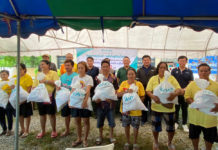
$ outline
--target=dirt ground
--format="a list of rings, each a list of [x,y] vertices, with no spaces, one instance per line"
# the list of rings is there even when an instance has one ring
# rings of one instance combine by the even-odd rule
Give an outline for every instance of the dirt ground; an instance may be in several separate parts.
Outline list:
[[[71,134],[66,137],[62,137],[58,136],[57,138],[53,139],[50,138],[51,126],[48,120],[46,126],[48,132],[44,138],[40,139],[35,138],[38,132],[40,132],[39,117],[38,112],[34,110],[34,115],[32,118],[30,129],[30,134],[26,139],[19,138],[19,149],[22,150],[62,150],[71,147],[72,140],[76,140],[76,134],[75,127],[73,119],[71,121]],[[140,150],[152,150],[152,141],[153,141],[151,129],[151,125],[148,123],[142,127],[140,127],[139,132],[138,144],[140,145]],[[177,129],[173,142],[177,150],[193,150],[191,142],[188,137],[188,133],[184,133],[182,129]],[[124,145],[126,141],[124,131],[118,116],[116,119],[115,136],[117,141],[115,145],[115,150],[122,150]],[[14,150],[14,136],[0,136],[0,150]],[[89,138],[88,137],[89,146],[95,146],[95,140],[98,136],[98,131],[96,127],[96,122],[97,120],[91,117],[91,128]],[[167,150],[167,134],[165,130],[165,126],[163,121],[163,131],[161,132],[159,137],[160,147],[161,150]],[[57,129],[59,136],[64,130],[64,119],[58,113],[57,118]],[[104,133],[104,137],[103,144],[109,144],[109,130],[107,121],[105,121]],[[200,148],[204,148],[204,142],[201,136],[200,144]],[[213,150],[218,150],[218,144],[214,144]],[[77,146],[80,147],[82,146]]]

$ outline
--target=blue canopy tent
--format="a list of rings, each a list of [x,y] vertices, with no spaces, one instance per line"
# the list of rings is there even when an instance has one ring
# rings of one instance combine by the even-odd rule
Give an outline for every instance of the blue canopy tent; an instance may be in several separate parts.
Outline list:
[[[166,25],[171,27],[180,26],[186,26],[198,31],[206,29],[211,29],[216,32],[218,32],[218,0],[212,0],[208,1],[204,0],[176,0],[118,0],[103,1],[101,0],[88,0],[84,1],[78,0],[61,0],[63,1],[55,0],[31,0],[33,1],[25,0],[0,0],[0,37],[7,38],[17,34],[17,67],[19,69],[20,59],[20,38],[28,38],[30,34],[34,33],[38,35],[44,35],[48,29],[58,30],[63,25],[68,26],[77,30],[80,30],[84,28],[97,30],[98,29],[107,29],[116,30],[123,26],[148,25],[152,27],[160,25]],[[17,98],[15,144],[15,149],[18,149],[18,132],[19,126],[18,122],[19,118],[19,96]],[[19,95],[19,82],[20,73],[18,69],[17,76],[17,95]]]

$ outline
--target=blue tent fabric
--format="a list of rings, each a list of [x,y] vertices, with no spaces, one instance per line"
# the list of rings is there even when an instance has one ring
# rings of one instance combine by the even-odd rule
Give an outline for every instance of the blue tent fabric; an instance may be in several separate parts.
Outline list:
[[[133,2],[134,12],[134,16],[137,17],[145,16],[152,17],[179,17],[182,19],[180,20],[151,20],[153,21],[148,20],[138,21],[138,22],[149,25],[149,26],[154,27],[158,26],[159,25],[166,25],[171,27],[176,26],[186,26],[191,28],[195,30],[196,31],[200,31],[206,29],[211,29],[216,32],[218,32],[218,21],[212,20],[202,21],[204,20],[183,20],[183,17],[218,17],[218,0],[165,0],[134,0]]]
[[[46,0],[13,0],[13,3],[19,15],[26,15],[31,16],[37,15],[48,16],[52,16],[52,14]],[[38,19],[30,20],[31,19],[23,20],[21,22],[21,37],[24,38],[28,38],[30,34],[34,33],[38,35],[43,35],[45,34],[47,30],[52,29],[58,30],[60,27],[58,24],[56,19],[52,19],[46,19],[36,20]],[[17,28],[16,21],[10,20],[9,22],[10,24],[7,23],[3,17],[0,17],[0,36],[6,38],[10,37],[17,34]],[[16,15],[9,1],[10,0],[0,0],[0,13],[2,13],[8,15],[16,16]]]
[[[218,33],[218,21],[214,20],[183,20],[184,17],[218,17],[218,0],[132,0],[133,15],[129,17],[135,18],[133,20],[150,26],[155,27],[159,25],[166,25],[171,27],[180,26],[185,26],[190,27],[196,31],[200,31],[206,29],[211,29]],[[38,16],[52,16],[52,13],[46,0],[12,0],[17,11],[19,15]],[[37,19],[33,20],[21,20],[21,38],[27,38],[32,33],[43,35],[47,30],[52,29],[56,30],[60,28],[58,24],[56,19]],[[16,22],[12,20],[6,20],[2,17],[0,17],[0,37],[10,37],[17,34],[17,29]],[[0,13],[8,15],[16,16],[16,15],[9,1],[10,0],[0,0]],[[137,17],[144,17],[142,16],[153,17],[180,17],[182,20],[137,20]]]

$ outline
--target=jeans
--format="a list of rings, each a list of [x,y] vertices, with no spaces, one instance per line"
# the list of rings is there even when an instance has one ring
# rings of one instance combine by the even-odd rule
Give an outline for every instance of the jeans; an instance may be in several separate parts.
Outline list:
[[[175,119],[176,123],[179,123],[179,116],[180,106],[182,110],[182,123],[183,125],[187,124],[188,111],[187,108],[188,110],[188,105],[185,101],[184,96],[178,96],[178,99],[179,105],[175,105],[176,110],[175,115],[176,113]]]
[[[109,127],[114,128],[115,126],[115,116],[114,109],[103,109],[99,107],[97,109],[97,128],[100,128],[104,126],[104,122],[105,118],[106,117],[108,121]]]

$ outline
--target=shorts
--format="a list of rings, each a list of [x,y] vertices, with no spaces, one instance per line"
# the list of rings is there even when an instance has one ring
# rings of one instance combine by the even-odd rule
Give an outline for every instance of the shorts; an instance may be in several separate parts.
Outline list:
[[[204,138],[204,140],[210,143],[214,143],[216,141],[217,135],[217,127],[207,128],[203,128],[205,127],[198,126],[191,124],[189,126],[189,138],[192,139],[198,139],[200,136],[201,132],[203,132]]]
[[[99,107],[97,109],[97,128],[100,128],[104,126],[104,123],[105,117],[107,118],[109,127],[114,128],[115,126],[115,116],[114,109],[103,109]]]
[[[37,103],[38,107],[39,114],[40,116],[48,114],[49,115],[55,115],[56,113],[56,106],[54,101],[53,100],[51,104]]]
[[[141,118],[141,116],[134,116],[122,115],[122,126],[125,127],[129,126],[130,124],[133,128],[138,129],[139,129]]]
[[[162,131],[162,127],[161,122],[163,117],[166,123],[166,131],[169,132],[175,132],[175,115],[174,111],[173,113],[157,112],[153,111],[151,113],[152,129],[153,132],[160,132]]]
[[[87,109],[83,109],[73,108],[71,110],[71,116],[75,118],[77,117],[84,118],[89,118],[91,115],[91,111]]]
[[[32,116],[33,114],[32,106],[31,102],[26,103],[28,102],[24,102],[24,103],[20,105],[20,113],[19,111],[20,116],[23,116],[25,118]]]
[[[67,103],[62,109],[61,111],[61,115],[62,117],[66,117],[71,115],[71,107],[70,109]]]

